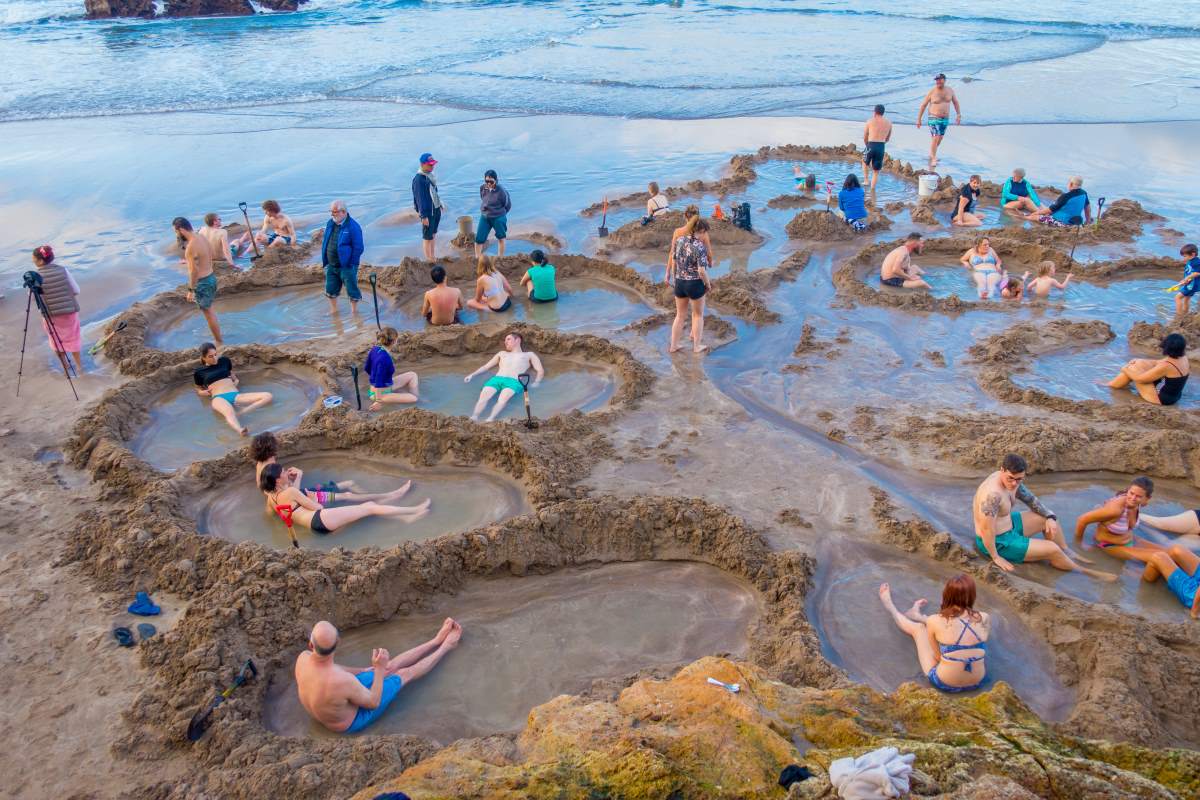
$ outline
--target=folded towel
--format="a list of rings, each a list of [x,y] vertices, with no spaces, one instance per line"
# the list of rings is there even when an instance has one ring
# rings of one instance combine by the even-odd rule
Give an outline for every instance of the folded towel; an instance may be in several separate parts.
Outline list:
[[[855,758],[844,758],[836,760],[830,765],[829,774],[830,780],[842,800],[882,800],[901,797],[909,792],[914,754],[900,755],[896,747],[884,747]]]

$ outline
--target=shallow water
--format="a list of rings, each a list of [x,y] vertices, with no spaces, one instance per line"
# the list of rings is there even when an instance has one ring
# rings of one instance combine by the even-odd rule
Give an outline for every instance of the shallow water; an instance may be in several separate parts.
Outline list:
[[[344,632],[339,649],[341,663],[354,667],[368,666],[372,647],[386,646],[393,656],[433,637],[445,616],[452,616],[464,626],[462,642],[432,672],[405,690],[366,735],[401,733],[429,737],[446,745],[455,739],[521,729],[531,708],[560,694],[580,692],[597,679],[622,677],[647,667],[683,663],[708,654],[747,652],[747,629],[759,612],[759,598],[748,585],[711,566],[680,562],[641,562],[558,571],[549,575],[474,580],[454,597],[437,596],[430,612]],[[268,698],[265,723],[274,731],[289,736],[336,736],[308,718],[298,701],[290,670],[273,681]]]
[[[513,479],[484,467],[462,467],[447,465],[414,468],[398,460],[389,460],[357,453],[333,452],[281,459],[285,465],[299,467],[304,473],[303,483],[306,487],[331,481],[353,480],[364,492],[388,492],[411,480],[413,485],[407,494],[389,504],[411,507],[430,497],[433,501],[429,515],[412,523],[375,515],[355,522],[323,536],[299,525],[295,528],[301,547],[326,551],[335,547],[354,549],[370,546],[388,548],[404,541],[418,541],[482,526],[528,512],[529,506],[522,487]],[[200,532],[237,541],[252,541],[279,548],[291,547],[285,525],[275,514],[267,510],[263,493],[254,485],[253,467],[248,466],[245,474],[190,501]]]
[[[810,603],[828,657],[850,673],[851,677],[882,691],[892,692],[903,682],[914,681],[925,687],[929,681],[922,672],[912,638],[901,631],[879,601],[879,584],[889,582],[895,604],[903,612],[918,598],[928,599],[925,614],[937,613],[943,583],[954,573],[944,565],[890,558],[886,555],[863,562],[846,552],[825,566],[819,592]],[[1057,679],[1048,645],[1021,622],[1017,614],[1000,597],[983,588],[976,607],[992,616],[992,627],[987,649],[985,691],[1000,680],[1006,681],[1032,709],[1046,720],[1065,720],[1074,701],[1074,694]]]
[[[344,294],[338,300],[339,314],[332,315],[322,286],[318,284],[299,287],[221,295],[219,288],[214,307],[226,344],[278,344],[314,339],[336,338],[355,332],[373,329],[375,324],[370,285],[362,280],[364,293],[357,315],[353,315]],[[165,350],[191,349],[212,338],[207,323],[199,310],[191,305],[172,314],[164,315],[147,334],[146,345]],[[408,316],[397,310],[386,293],[378,293],[382,323],[404,330],[416,329],[418,321],[417,315]]]
[[[1069,350],[1033,359],[1025,371],[1014,373],[1013,382],[1020,386],[1040,389],[1050,394],[1077,400],[1099,400],[1116,405],[1128,404],[1137,405],[1145,403],[1133,388],[1117,390],[1097,382],[1112,379],[1131,358],[1148,358],[1147,354],[1131,352],[1123,340],[1117,339],[1105,345]],[[1185,385],[1181,399],[1173,408],[1180,409],[1192,409],[1200,407],[1200,397],[1189,379],[1189,384]]]
[[[129,443],[130,449],[143,460],[160,469],[176,470],[196,461],[218,457],[247,444],[248,439],[239,435],[211,407],[211,399],[197,395],[191,382],[163,392],[151,404],[148,422]],[[321,394],[320,378],[312,371],[292,366],[285,370],[270,367],[237,371],[242,391],[269,391],[274,396],[271,403],[253,411],[239,414],[239,420],[250,429],[251,435],[270,430],[277,431],[295,426]]]

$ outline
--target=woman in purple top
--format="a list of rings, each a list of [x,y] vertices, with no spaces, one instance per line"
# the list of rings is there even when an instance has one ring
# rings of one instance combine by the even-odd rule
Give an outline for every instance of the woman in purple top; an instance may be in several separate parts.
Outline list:
[[[398,333],[392,326],[382,328],[377,335],[377,344],[370,349],[363,368],[369,379],[368,397],[373,401],[369,408],[370,412],[382,410],[384,404],[407,404],[419,402],[419,381],[417,373],[412,371],[402,373],[396,377],[394,363],[388,349],[395,344],[398,338]]]

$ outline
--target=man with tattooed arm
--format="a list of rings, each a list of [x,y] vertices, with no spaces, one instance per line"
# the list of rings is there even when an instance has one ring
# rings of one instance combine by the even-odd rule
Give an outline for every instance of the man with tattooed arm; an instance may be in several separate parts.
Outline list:
[[[1007,454],[1003,458],[1000,469],[987,477],[978,488],[973,503],[977,550],[1005,571],[1012,572],[1014,563],[1045,560],[1059,570],[1078,571],[1102,580],[1114,581],[1118,576],[1082,567],[1067,554],[1067,545],[1056,515],[1041,502],[1024,483],[1027,467],[1025,459],[1017,454]],[[1012,510],[1018,499],[1031,510],[1023,512]],[[1081,563],[1093,563],[1076,553],[1075,558]],[[1042,532],[1044,539],[1033,538]]]

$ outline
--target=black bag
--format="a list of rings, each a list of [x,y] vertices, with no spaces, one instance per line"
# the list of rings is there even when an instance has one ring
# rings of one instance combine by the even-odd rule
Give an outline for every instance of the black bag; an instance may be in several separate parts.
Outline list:
[[[733,207],[732,225],[747,231],[752,231],[750,205],[747,201]]]

